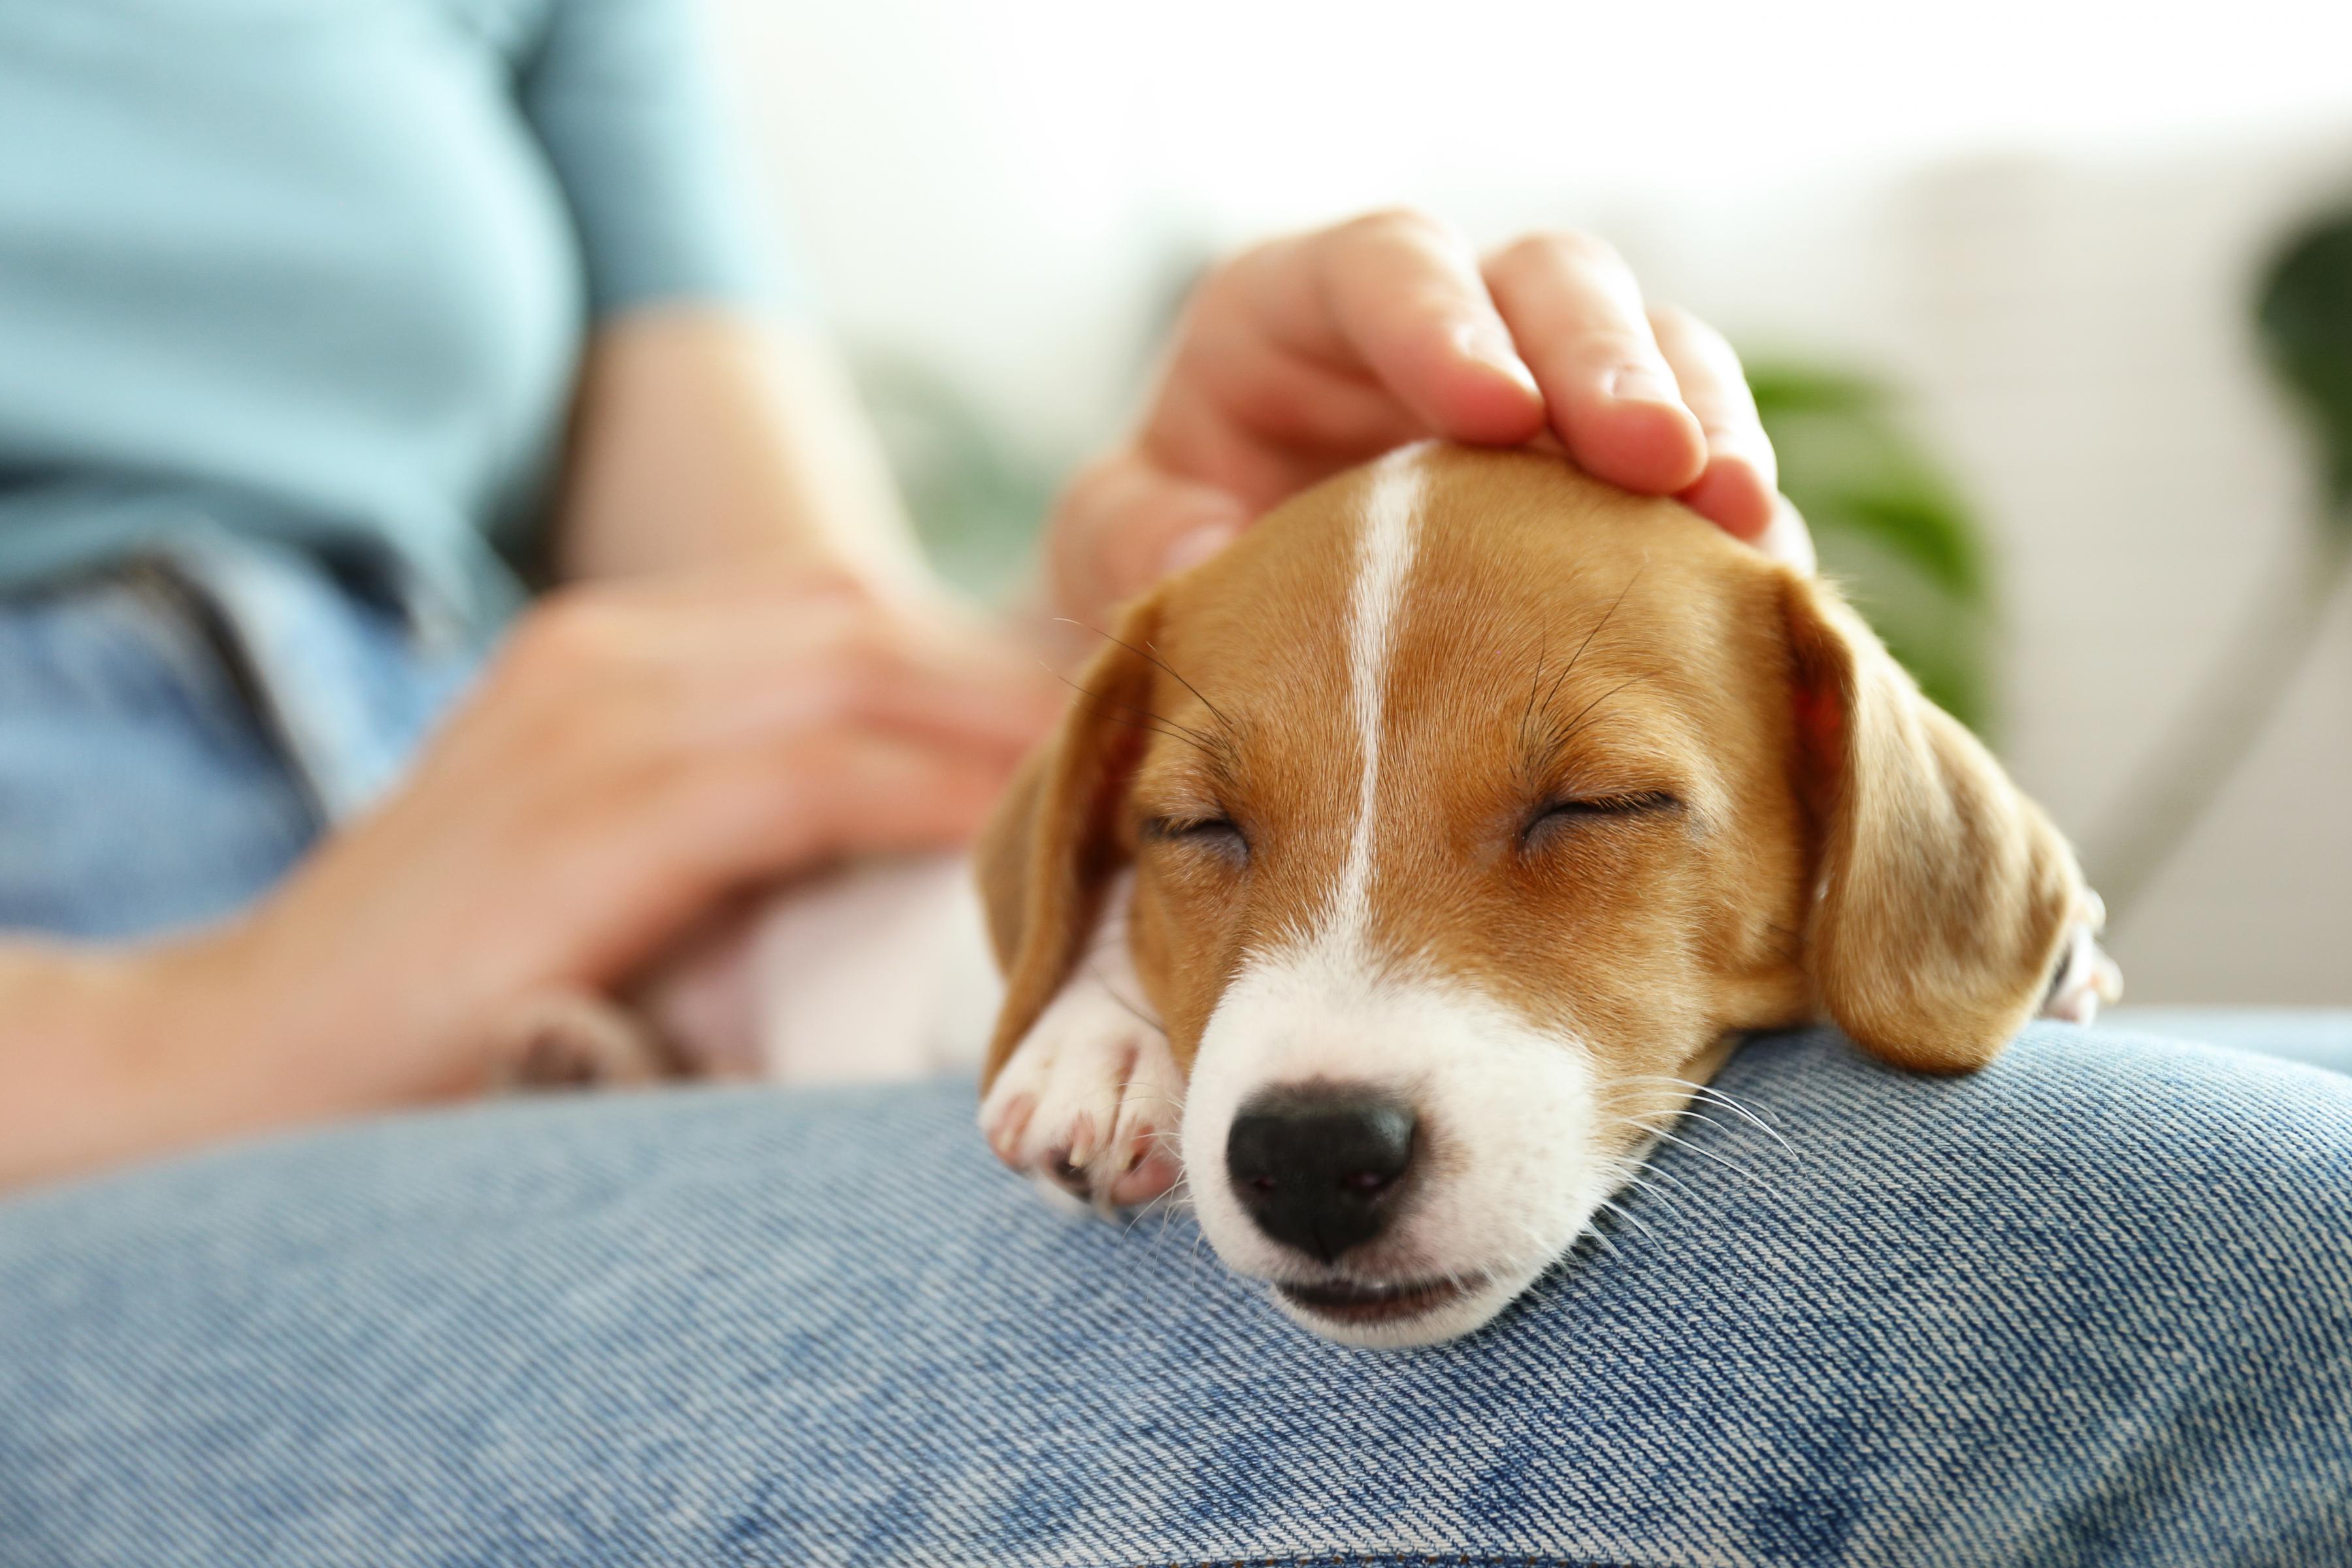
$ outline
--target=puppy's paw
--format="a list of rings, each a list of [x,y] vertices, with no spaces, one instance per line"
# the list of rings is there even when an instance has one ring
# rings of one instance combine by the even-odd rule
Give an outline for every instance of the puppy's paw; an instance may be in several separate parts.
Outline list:
[[[614,1003],[582,991],[542,990],[515,1000],[492,1021],[484,1050],[492,1089],[565,1089],[646,1083],[671,1075],[674,1069],[656,1034],[640,1019]]]
[[[1173,1188],[1181,1171],[1176,1143],[1184,1087],[1161,1031],[1142,1015],[1143,1000],[1120,942],[1080,967],[1045,1011],[1001,1070],[980,1108],[980,1126],[994,1152],[1011,1168],[1034,1177],[1050,1194],[1067,1194],[1106,1211],[1149,1202]]]
[[[2121,999],[2124,981],[2119,968],[2095,940],[2105,925],[2105,907],[2095,892],[2088,896],[2089,908],[2069,934],[2041,1010],[2041,1016],[2087,1026],[2095,1022],[2102,1005],[2113,1005]]]

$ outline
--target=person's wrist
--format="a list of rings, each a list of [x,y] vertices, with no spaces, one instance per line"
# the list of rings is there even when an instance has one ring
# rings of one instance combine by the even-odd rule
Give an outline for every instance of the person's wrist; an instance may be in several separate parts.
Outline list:
[[[292,995],[273,964],[263,922],[249,915],[205,931],[122,955],[110,1032],[137,1120],[152,1129],[157,1143],[182,1142],[338,1109],[304,1059]]]
[[[215,1051],[244,1076],[245,1093],[271,1106],[276,1120],[310,1119],[359,1113],[438,1100],[480,1088],[478,1066],[462,1061],[464,1042],[488,1002],[460,964],[435,959],[436,946],[369,924],[364,891],[352,875],[381,871],[381,857],[361,856],[355,863],[330,865],[327,859],[353,846],[335,840],[289,881],[236,924],[220,929],[183,983],[212,1033]]]
[[[159,943],[130,947],[23,945],[0,961],[0,991],[12,1033],[34,1047],[13,1065],[15,1102],[0,1110],[0,1186],[84,1171],[129,1157],[162,1152],[274,1120],[268,1102],[248,1102],[249,1085],[270,1079],[260,1068],[277,1053],[257,986],[248,984],[243,937],[226,926]]]

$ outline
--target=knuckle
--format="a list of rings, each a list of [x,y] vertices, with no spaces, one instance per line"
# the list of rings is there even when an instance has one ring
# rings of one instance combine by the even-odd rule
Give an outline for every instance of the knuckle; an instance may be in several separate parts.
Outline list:
[[[1391,244],[1437,244],[1451,247],[1455,241],[1454,230],[1442,219],[1420,208],[1403,204],[1378,208],[1341,223],[1334,232],[1338,236]]]
[[[813,674],[808,689],[810,708],[819,725],[833,728],[850,726],[868,715],[877,705],[884,686],[883,667],[870,655],[845,650],[837,653]]]
[[[814,599],[856,604],[870,602],[874,596],[873,586],[866,579],[845,563],[826,559],[810,562],[799,568],[793,586],[801,594]]]
[[[1712,335],[1712,329],[1685,307],[1672,303],[1654,303],[1647,309],[1654,329],[1662,333],[1670,332],[1685,336],[1700,337]]]
[[[1737,354],[1727,338],[1717,329],[1685,308],[1675,303],[1651,306],[1649,313],[1654,331],[1662,339],[1679,339],[1697,348],[1710,357],[1737,365]]]
[[[605,600],[593,594],[577,592],[551,599],[535,614],[517,636],[518,656],[533,666],[566,668],[608,662],[626,642],[622,630],[625,617]]]
[[[1624,263],[1614,247],[1597,237],[1577,230],[1544,230],[1525,235],[1507,244],[1496,254],[1496,264],[1504,270],[1514,273],[1622,268]]]
[[[1660,353],[1655,344],[1642,336],[1615,327],[1595,326],[1577,334],[1570,347],[1574,356],[1584,363],[1599,367],[1637,366],[1647,370],[1660,365]]]
[[[844,631],[832,661],[835,674],[851,694],[867,693],[878,687],[899,664],[898,641],[891,627],[877,616],[860,618]]]

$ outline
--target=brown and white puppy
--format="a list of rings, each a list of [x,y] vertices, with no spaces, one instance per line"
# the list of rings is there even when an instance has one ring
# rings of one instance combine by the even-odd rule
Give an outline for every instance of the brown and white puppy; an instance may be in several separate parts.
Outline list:
[[[1419,446],[1294,499],[1226,551],[1129,607],[1058,735],[1031,763],[982,842],[982,897],[1008,988],[983,1076],[982,1127],[1003,1159],[1107,1207],[1150,1200],[1185,1175],[1202,1228],[1228,1266],[1268,1282],[1293,1318],[1337,1340],[1390,1345],[1441,1341],[1485,1323],[1567,1250],[1744,1030],[1827,1016],[1886,1061],[1933,1073],[1981,1068],[2042,1004],[2082,1018],[2114,981],[2089,938],[2099,914],[2066,843],[1963,727],[1932,706],[1833,590],[1774,563],[1670,501],[1630,497],[1549,456]]]

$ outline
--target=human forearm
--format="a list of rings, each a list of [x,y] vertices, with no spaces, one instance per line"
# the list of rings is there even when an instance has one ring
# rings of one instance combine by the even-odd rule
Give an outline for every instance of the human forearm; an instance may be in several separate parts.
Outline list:
[[[0,942],[0,1190],[214,1137],[358,1108],[352,1085],[341,1082],[333,1058],[309,1059],[290,1048],[245,927],[232,926],[153,946],[107,948],[19,942]]]
[[[96,948],[0,941],[0,1187],[244,1131],[427,1102],[482,1089],[500,1065],[512,1004],[544,992],[593,991],[624,983],[733,889],[779,883],[844,857],[936,848],[968,839],[1020,757],[1060,712],[1062,689],[1022,649],[966,616],[889,602],[838,573],[770,567],[562,591],[528,616],[400,788],[321,844],[288,880],[234,923],[151,947]]]
[[[819,559],[847,563],[880,584],[901,588],[923,583],[926,575],[870,426],[832,349],[811,331],[763,322],[747,314],[712,307],[675,307],[635,312],[601,327],[591,342],[583,369],[556,527],[556,564],[566,578],[590,578],[764,561]]]

